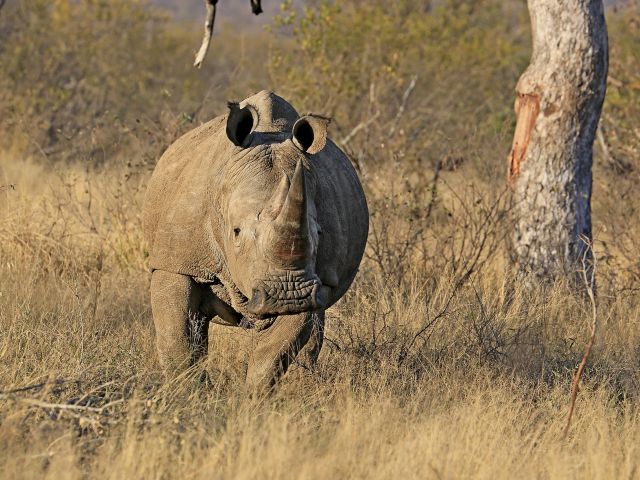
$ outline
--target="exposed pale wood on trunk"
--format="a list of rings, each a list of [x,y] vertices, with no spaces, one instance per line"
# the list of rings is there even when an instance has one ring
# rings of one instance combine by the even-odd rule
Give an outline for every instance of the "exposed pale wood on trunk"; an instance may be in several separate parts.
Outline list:
[[[602,0],[528,0],[532,28],[533,50],[530,64],[519,80],[516,89],[517,125],[509,161],[509,182],[512,188],[514,224],[511,246],[512,260],[518,272],[551,281],[561,275],[576,276],[586,246],[583,239],[592,239],[590,205],[592,181],[592,148],[605,94],[608,63],[607,34]]]
[[[538,95],[534,94],[528,94],[522,95],[518,94],[516,98],[515,107],[517,118],[516,128],[509,160],[509,180],[510,185],[520,173],[521,169],[521,164],[525,156],[531,137],[531,133],[535,124],[540,108],[540,100]]]

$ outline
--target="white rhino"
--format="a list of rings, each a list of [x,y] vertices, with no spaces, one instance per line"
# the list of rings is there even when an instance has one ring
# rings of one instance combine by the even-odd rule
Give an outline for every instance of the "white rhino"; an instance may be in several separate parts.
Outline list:
[[[343,152],[327,136],[328,119],[312,114],[300,117],[288,102],[271,92],[263,91],[239,103],[229,103],[229,112],[187,133],[170,146],[156,166],[147,191],[143,217],[145,236],[150,247],[151,299],[160,362],[167,373],[175,373],[191,365],[207,352],[208,321],[255,330],[255,339],[248,363],[247,381],[249,388],[270,389],[299,352],[310,362],[315,362],[323,340],[324,312],[344,294],[354,279],[364,250],[368,232],[368,212],[364,193],[353,167]]]

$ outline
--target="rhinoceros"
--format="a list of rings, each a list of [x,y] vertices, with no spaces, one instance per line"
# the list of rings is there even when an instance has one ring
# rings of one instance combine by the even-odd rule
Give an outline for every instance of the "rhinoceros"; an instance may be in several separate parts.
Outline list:
[[[352,283],[362,258],[368,234],[368,208],[359,178],[345,154],[327,136],[328,118],[312,114],[300,116],[289,103],[272,92],[262,91],[238,103],[229,103],[229,112],[185,134],[169,147],[158,162],[150,181],[144,204],[143,223],[151,270],[151,303],[160,363],[167,374],[179,372],[198,361],[207,351],[209,321],[252,330],[255,339],[248,355],[247,386],[256,389],[272,388],[298,354],[304,357],[301,361],[315,362],[322,346],[325,310],[340,299]]]

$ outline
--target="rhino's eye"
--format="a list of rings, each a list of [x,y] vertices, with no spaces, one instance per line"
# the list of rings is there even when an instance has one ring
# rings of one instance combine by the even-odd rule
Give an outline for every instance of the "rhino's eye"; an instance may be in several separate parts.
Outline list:
[[[233,229],[234,238],[238,238],[239,235],[241,231],[241,229],[237,227]]]

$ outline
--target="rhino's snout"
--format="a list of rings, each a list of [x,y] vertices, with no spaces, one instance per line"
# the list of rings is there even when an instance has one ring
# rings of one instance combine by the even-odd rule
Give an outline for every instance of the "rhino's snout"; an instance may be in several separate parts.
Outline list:
[[[305,271],[288,271],[281,274],[273,275],[262,281],[258,288],[253,289],[251,298],[245,307],[256,316],[280,315],[291,314],[322,309],[326,304],[322,289],[322,283],[316,275],[308,276]]]

